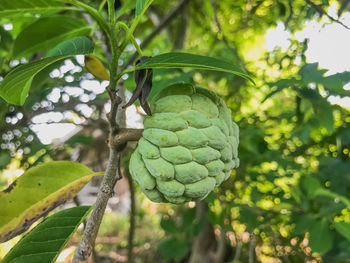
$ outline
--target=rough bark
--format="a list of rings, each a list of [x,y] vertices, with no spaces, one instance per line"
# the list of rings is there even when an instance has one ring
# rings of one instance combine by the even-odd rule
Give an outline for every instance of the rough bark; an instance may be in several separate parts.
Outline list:
[[[133,181],[129,172],[127,170],[125,174],[129,184],[131,205],[129,215],[129,223],[130,221],[128,240],[128,263],[132,263],[134,262],[133,253],[133,243],[135,231],[135,225],[136,207],[135,196],[134,185]]]
[[[189,263],[212,263],[211,259],[210,254],[213,244],[215,241],[215,237],[212,225],[210,223],[206,217],[206,214],[208,210],[208,204],[204,201],[197,202],[196,216],[197,220],[202,220],[202,230],[196,238],[193,243],[192,248],[192,252],[190,258]]]

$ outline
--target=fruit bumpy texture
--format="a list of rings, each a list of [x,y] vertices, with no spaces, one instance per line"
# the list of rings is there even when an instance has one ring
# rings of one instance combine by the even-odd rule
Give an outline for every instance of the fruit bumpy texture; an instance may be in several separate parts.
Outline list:
[[[143,135],[131,157],[129,168],[133,178],[137,181],[145,195],[154,202],[167,202],[179,204],[189,201],[202,200],[216,187],[228,178],[232,169],[238,167],[239,163],[238,155],[239,131],[238,126],[232,121],[230,112],[221,98],[211,91],[188,84],[175,84],[160,91],[151,102],[152,117],[145,117]]]

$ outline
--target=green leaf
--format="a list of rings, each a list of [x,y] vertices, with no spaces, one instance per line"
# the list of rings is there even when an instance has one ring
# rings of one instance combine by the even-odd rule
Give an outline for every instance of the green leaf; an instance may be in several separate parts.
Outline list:
[[[126,70],[126,72],[129,72],[140,69],[153,68],[193,68],[197,69],[210,70],[221,71],[231,73],[242,77],[254,83],[253,79],[242,69],[237,66],[221,60],[215,58],[209,57],[186,53],[176,52],[169,52],[171,53],[166,53],[144,60],[132,69]]]
[[[61,56],[72,55],[85,54],[89,54],[93,52],[94,48],[94,46],[92,42],[88,37],[84,36],[78,36],[60,43],[54,48],[47,53],[46,57]]]
[[[43,14],[56,12],[70,8],[62,4],[55,1],[49,0],[29,0],[31,1],[25,0],[1,0],[0,9],[0,17],[13,16],[23,16],[23,13]]]
[[[5,257],[2,261],[3,263],[18,262],[16,263],[47,262],[55,262],[56,259],[60,252],[65,246],[82,221],[88,216],[92,207],[88,206],[80,206],[60,211],[55,213],[39,224],[16,244]]]
[[[32,81],[36,74],[50,65],[62,59],[69,57],[68,55],[63,57],[56,57],[45,59],[40,60],[28,63],[17,67],[8,74],[0,84],[0,96],[10,104],[19,105],[23,105],[25,101],[31,85]]]
[[[120,8],[116,12],[116,19],[120,18],[121,16],[125,14],[129,14],[132,10],[136,8],[136,1],[134,0],[124,0],[123,3]]]
[[[6,152],[2,152],[1,154],[0,152],[0,169],[2,169],[6,168],[7,165],[11,162],[11,158],[10,154]]]
[[[348,240],[350,241],[350,223],[344,222],[336,222],[334,225],[337,232],[343,236]]]
[[[322,189],[321,183],[314,177],[309,175],[310,176],[306,176],[302,177],[301,181],[301,185],[302,187],[305,191],[308,197],[312,198],[313,197],[316,195],[318,190],[321,189]]]
[[[171,218],[165,219],[166,218],[162,218],[162,221],[161,219],[160,225],[166,232],[171,233],[177,233],[179,231],[178,228],[175,223]]]
[[[66,161],[58,161],[56,162],[49,162],[41,164],[29,169],[6,189],[0,193],[0,242],[6,241],[28,229],[32,223],[53,209],[74,197],[81,189],[94,175],[98,175],[82,164]]]
[[[331,95],[350,96],[350,90],[346,90],[344,89],[344,85],[350,82],[350,72],[344,71],[346,72],[339,73],[325,77],[322,81],[321,83],[327,91],[329,91]]]
[[[180,261],[187,253],[189,248],[187,243],[185,243],[174,238],[172,238],[162,242],[159,244],[158,249],[162,256],[167,260],[171,260]]]
[[[331,94],[343,96],[350,96],[350,91],[342,89],[346,83],[350,82],[350,72],[343,72],[328,76],[323,76],[328,70],[322,70],[318,69],[318,63],[314,63],[312,64],[306,64],[300,69],[299,73],[302,78],[302,82],[305,84],[314,83],[323,85],[325,89],[329,91]]]
[[[47,56],[52,56],[54,57],[49,57],[36,61],[21,65],[13,69],[10,73],[6,75],[4,79],[0,84],[0,96],[9,103],[17,105],[23,105],[25,101],[33,80],[36,75],[41,71],[47,67],[58,61],[68,58],[74,55],[81,54],[87,54],[92,53],[93,49],[93,45],[91,41],[86,37],[77,37],[61,43],[47,54]]]
[[[252,231],[259,226],[258,218],[258,214],[256,213],[255,209],[248,206],[242,206],[240,210],[240,217],[239,215],[240,222],[245,223],[247,226],[248,231]]]
[[[316,119],[318,121],[319,125],[325,127],[330,135],[334,130],[334,123],[333,108],[326,98],[322,97],[316,90],[314,90],[307,88],[303,88],[298,90],[298,93],[304,98],[310,101],[312,104]]]
[[[78,19],[71,16],[65,15],[55,15],[57,16],[44,17],[39,19],[24,29],[18,36],[15,41],[13,53],[13,57],[18,57],[29,56],[36,52],[42,52],[47,51],[53,48],[58,44],[63,41],[70,39],[76,36],[88,35],[91,29],[84,20]]]
[[[277,87],[272,91],[263,99],[262,103],[266,101],[267,99],[271,97],[275,94],[281,91],[286,88],[288,88],[292,86],[300,84],[300,81],[295,79],[296,78],[293,78],[289,79],[282,79],[277,81],[273,83],[268,83],[269,86],[273,88],[273,87]]]
[[[318,67],[318,63],[313,63],[311,64],[307,64],[302,67],[299,71],[299,75],[301,76],[303,81],[305,84],[312,83],[318,83],[322,82],[324,74],[328,71],[326,70],[319,70]]]
[[[313,252],[317,252],[321,254],[325,253],[332,248],[332,244],[334,236],[334,234],[329,228],[328,222],[324,219],[321,219],[321,220],[317,222],[311,227],[309,239],[309,245]]]
[[[343,0],[342,2],[341,0],[341,5],[338,11],[338,16],[340,17],[342,14],[347,8],[350,3],[350,0]]]
[[[309,231],[311,226],[315,223],[315,219],[314,216],[307,214],[303,215],[299,215],[295,217],[295,227],[292,233],[294,235],[298,235],[305,234],[305,232]]]
[[[12,45],[13,41],[12,35],[1,26],[0,27],[0,49],[2,49],[8,51],[9,51]]]
[[[94,142],[94,138],[92,136],[88,136],[79,134],[74,136],[73,136],[65,142],[65,144],[70,145],[80,144],[89,145],[93,143]]]
[[[148,0],[136,0],[136,7],[135,16],[139,16],[147,1]]]
[[[327,189],[326,189],[321,188],[317,190],[316,193],[317,196],[323,196],[328,197],[333,199],[337,199],[343,203],[347,208],[350,208],[350,200],[345,196],[338,194],[334,192],[330,191]]]
[[[196,212],[195,208],[188,208],[190,209],[186,209],[182,214],[182,219],[181,230],[183,231],[187,231],[189,229],[193,228],[195,222],[196,216]]]

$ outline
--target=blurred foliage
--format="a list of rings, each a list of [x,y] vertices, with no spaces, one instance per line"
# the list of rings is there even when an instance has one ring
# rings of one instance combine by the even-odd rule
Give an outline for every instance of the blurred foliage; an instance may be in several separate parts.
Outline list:
[[[298,41],[294,34],[304,28],[307,20],[324,21],[318,10],[301,0],[234,0],[191,0],[181,14],[175,17],[167,27],[153,39],[144,51],[145,55],[154,55],[178,49],[197,54],[210,56],[233,62],[243,67],[255,77],[256,87],[239,77],[227,73],[206,71],[170,69],[154,70],[152,97],[161,88],[174,82],[185,81],[213,90],[222,96],[240,128],[240,140],[239,155],[241,164],[228,181],[207,198],[209,206],[207,217],[212,226],[225,234],[225,262],[232,262],[241,243],[239,262],[248,262],[250,248],[254,236],[256,258],[262,262],[350,262],[350,119],[349,108],[330,103],[329,96],[348,97],[350,92],[342,87],[350,81],[350,72],[344,72],[330,75],[316,63],[309,63],[305,54],[308,47],[308,40]],[[9,105],[0,99],[0,132],[1,136],[0,169],[0,189],[5,188],[24,170],[41,162],[52,160],[74,159],[75,150],[80,147],[95,147],[93,131],[99,130],[106,131],[105,116],[105,106],[108,97],[103,90],[107,84],[94,79],[87,71],[81,57],[76,57],[56,64],[38,74],[26,102],[22,107]],[[201,229],[203,222],[196,217],[194,203],[182,206],[160,205],[151,203],[137,190],[136,232],[135,245],[136,262],[188,262],[191,252],[191,246]],[[45,56],[42,52],[14,60],[13,53],[16,39],[27,26],[51,15],[44,14],[40,17],[24,14],[14,20],[0,17],[0,81],[12,67]],[[111,246],[102,240],[95,249],[100,253],[126,248],[128,225],[127,218],[106,213],[99,237],[116,236],[118,240]],[[78,134],[62,143],[43,144],[34,130],[37,124],[53,125],[58,123],[73,124],[89,130],[85,133]],[[178,1],[158,0],[150,9],[135,32],[135,36],[142,41]],[[263,46],[267,29],[276,27],[279,22],[291,33],[288,49],[277,47],[269,53]],[[329,1],[313,0],[316,5],[326,11],[331,4],[336,4],[339,15],[349,13],[349,1]],[[117,14],[127,22],[134,16],[135,1],[123,0]],[[96,46],[94,54],[102,58],[105,47],[104,37],[93,33],[99,27],[93,22],[90,36]],[[118,63],[124,66],[135,50],[130,44]],[[125,88],[129,90],[135,89],[131,74],[124,81]],[[79,19],[83,18],[80,13],[70,12],[69,16]],[[86,1],[90,4],[98,8],[99,1]],[[101,14],[106,16],[106,10],[102,9]]]

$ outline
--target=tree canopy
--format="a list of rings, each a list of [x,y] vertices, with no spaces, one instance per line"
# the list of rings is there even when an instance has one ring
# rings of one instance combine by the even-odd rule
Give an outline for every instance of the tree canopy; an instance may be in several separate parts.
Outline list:
[[[330,102],[332,98],[349,98],[350,71],[332,72],[309,60],[307,53],[310,49],[308,38],[302,39],[296,36],[310,22],[335,25],[344,29],[350,35],[350,1],[306,0],[223,0],[91,1],[83,0],[17,1],[2,0],[0,6],[0,130],[1,137],[0,170],[0,211],[9,211],[4,217],[16,215],[23,220],[36,220],[76,194],[93,175],[99,177],[106,168],[109,134],[108,113],[114,104],[110,93],[118,89],[124,105],[136,86],[133,75],[135,70],[153,69],[153,87],[149,99],[162,89],[174,83],[183,82],[211,90],[223,98],[240,130],[239,152],[240,166],[231,172],[231,177],[200,203],[191,202],[185,205],[155,204],[148,200],[131,180],[128,170],[128,161],[136,143],[129,143],[121,154],[121,171],[127,182],[124,187],[131,197],[130,220],[123,214],[110,215],[106,212],[95,248],[97,255],[113,258],[111,251],[116,251],[115,262],[126,262],[125,252],[129,246],[128,262],[173,262],[350,262],[350,106]],[[22,176],[31,173],[32,169],[40,170],[40,182],[52,187],[17,194],[23,199],[28,195],[36,195],[49,203],[36,203],[35,207],[45,207],[45,212],[22,213],[36,198],[30,198],[24,203],[6,207],[2,198],[20,174],[18,183],[33,188],[37,181],[20,181]],[[89,212],[89,207],[82,206],[75,209],[58,212],[44,222],[48,224],[69,213],[77,215],[77,219],[69,222],[65,241],[57,244],[57,253],[62,250],[68,239]],[[287,46],[276,45],[271,51],[266,48],[266,33],[278,26],[288,32]],[[138,128],[133,121],[144,117],[139,102],[135,102],[138,113],[118,112],[119,126],[123,128]],[[39,136],[45,127],[69,127],[72,132],[54,141],[46,142]],[[0,259],[6,256],[8,249],[19,240],[6,238],[2,235],[10,220],[3,222],[0,215],[0,240],[9,242],[0,245]],[[45,176],[49,165],[58,166],[63,176],[58,175],[49,182]],[[82,233],[78,230],[74,237],[68,246],[76,246]],[[30,225],[18,227],[11,237],[28,229]],[[19,242],[23,244],[36,234],[32,231]],[[142,55],[152,57],[135,65],[135,61]],[[103,237],[116,236],[115,242],[104,242]],[[79,172],[71,175],[70,165],[79,167]],[[6,262],[19,253],[15,247]],[[332,57],[334,50],[328,49],[322,51]],[[111,31],[111,17],[116,21]],[[109,83],[114,83],[115,87],[109,91]],[[61,182],[65,189],[58,190]]]

